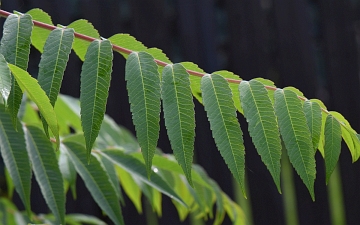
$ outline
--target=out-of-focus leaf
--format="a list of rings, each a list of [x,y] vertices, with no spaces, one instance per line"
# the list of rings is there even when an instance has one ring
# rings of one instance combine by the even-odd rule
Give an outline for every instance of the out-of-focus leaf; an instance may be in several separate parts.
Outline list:
[[[180,203],[186,205],[182,200],[164,180],[160,176],[155,173],[152,174],[148,180],[146,168],[143,163],[138,160],[130,155],[126,154],[120,150],[112,149],[107,150],[98,151],[99,154],[106,157],[112,161],[120,166],[128,172],[134,176],[138,176],[139,179],[160,191],[171,198],[176,200]]]
[[[142,213],[141,191],[141,190],[130,174],[119,166],[115,164],[115,169],[119,180],[122,186],[124,191],[129,198],[133,203],[139,214]]]
[[[5,110],[4,106],[0,104],[0,148],[2,157],[6,167],[8,170],[15,187],[15,189],[19,195],[23,203],[28,214],[30,215],[30,199],[31,177],[31,169],[29,160],[26,148],[24,134],[21,126],[18,122],[17,127],[17,132],[12,124],[10,115]]]
[[[27,126],[25,129],[25,135],[28,154],[31,161],[35,177],[40,187],[43,196],[48,206],[56,218],[56,223],[64,224],[65,208],[65,198],[63,186],[63,181],[57,161],[56,155],[54,151],[51,143],[42,131],[38,128],[34,126]]]
[[[89,156],[94,159],[92,159],[90,164],[88,164],[86,149],[85,150],[84,146],[77,143],[71,142],[64,142],[66,148],[66,152],[73,163],[78,173],[82,178],[87,188],[91,194],[94,199],[100,207],[111,219],[116,225],[124,224],[120,206],[114,189],[109,180],[109,178],[105,171],[102,168],[99,162],[91,155]]]

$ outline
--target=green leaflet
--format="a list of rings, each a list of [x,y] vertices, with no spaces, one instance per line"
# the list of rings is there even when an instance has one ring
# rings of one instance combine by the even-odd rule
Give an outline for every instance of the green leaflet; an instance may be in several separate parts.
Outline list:
[[[0,104],[0,148],[2,157],[6,167],[8,170],[16,190],[20,197],[25,207],[29,216],[31,211],[30,206],[30,199],[31,177],[31,169],[29,159],[26,150],[25,140],[23,131],[19,122],[17,125],[17,132],[11,122],[11,118],[9,114],[5,110],[4,106]]]
[[[295,93],[289,90],[285,90],[277,89],[274,94],[275,100],[275,112],[278,119],[281,134],[291,163],[301,178],[308,189],[313,200],[315,199],[314,192],[314,183],[316,171],[315,168],[315,160],[310,131],[307,125],[305,115],[303,112],[302,103]]]
[[[80,19],[73,22],[66,27],[68,28],[72,28],[78,33],[92,37],[97,39],[101,38],[98,32],[91,23],[84,19]],[[85,55],[90,44],[89,42],[78,38],[76,38],[73,44],[73,48],[75,52],[82,61],[86,60],[85,59]]]
[[[99,132],[104,115],[105,115],[106,105],[110,83],[112,68],[112,63],[113,55],[111,43],[107,40],[99,41],[101,40],[95,40],[90,45],[86,54],[84,63],[82,67],[81,78],[80,103],[81,109],[81,120],[85,138],[88,157],[90,157],[92,147]]]
[[[108,158],[114,163],[118,165],[128,172],[133,176],[136,176],[144,182],[165,194],[166,195],[184,205],[186,204],[182,200],[162,178],[154,172],[148,180],[147,176],[147,172],[144,164],[132,156],[125,153],[120,150],[114,149],[110,149],[97,152],[100,153],[99,154]]]
[[[305,114],[306,120],[311,134],[313,146],[314,148],[314,152],[317,150],[319,143],[322,127],[322,112],[320,106],[317,102],[313,102],[308,100],[306,100],[303,105],[303,110]]]
[[[352,156],[352,161],[354,162],[359,159],[360,153],[360,142],[358,138],[357,132],[352,128],[350,124],[340,113],[332,111],[330,111],[331,115],[335,117],[340,123],[341,127],[342,137],[347,145],[349,149]]]
[[[267,167],[271,174],[279,192],[281,193],[280,180],[280,173],[281,145],[281,141],[273,106],[269,98],[268,93],[263,84],[256,80],[248,81],[242,81],[239,86],[240,95],[242,107],[244,111],[244,114],[249,124],[248,128],[254,144],[262,160]]]
[[[11,79],[11,73],[6,61],[3,55],[1,53],[0,56],[0,91],[1,95],[4,100],[4,101],[6,105],[11,89],[12,82]]]
[[[244,178],[245,170],[244,172],[245,163],[244,154],[245,154],[242,136],[242,132],[236,116],[236,109],[233,102],[231,90],[226,80],[219,75],[213,74],[212,75],[206,74],[201,81],[201,86],[203,102],[210,124],[210,125],[215,142],[221,154],[233,175],[241,187],[245,197]]]
[[[65,29],[57,28],[51,32],[47,40],[46,41],[43,54],[41,55],[41,59],[39,65],[38,82],[49,98],[51,104],[53,107],[58,96],[67,62],[68,62],[69,56],[74,38],[74,29]]]
[[[31,34],[33,26],[32,19],[30,15],[24,15],[20,16],[13,14],[6,19],[4,24],[3,35],[1,41],[0,52],[5,58],[7,62],[15,65],[24,70],[26,70],[28,65],[28,61],[30,52]],[[16,127],[18,113],[22,98],[22,92],[15,79],[12,79],[12,86],[8,100],[8,109],[11,115],[11,118],[15,127]]]
[[[85,148],[77,143],[71,142],[65,142],[66,147],[66,151],[73,163],[78,173],[82,178],[87,188],[90,192],[92,196],[97,203],[100,207],[110,218],[116,225],[120,224],[124,224],[120,206],[114,189],[110,182],[107,173],[103,169],[98,161],[90,155],[93,159],[90,164],[87,163],[89,158]]]
[[[74,29],[63,29],[57,28],[51,32],[47,40],[46,41],[43,54],[41,55],[41,59],[39,65],[38,82],[49,98],[51,105],[54,106],[58,96],[62,81],[67,62],[71,51],[72,43],[74,39]],[[42,120],[45,131],[47,134],[48,126],[46,122],[42,117]]]
[[[53,108],[48,99],[45,93],[41,88],[36,79],[32,78],[27,72],[13,65],[8,64],[10,69],[17,81],[22,90],[27,92],[28,97],[37,105],[41,114],[44,118],[49,126],[52,132],[56,139],[57,148],[59,147],[60,143],[58,127],[56,115]]]
[[[201,84],[201,77],[195,76],[190,76],[191,90],[194,97],[201,103],[202,103],[202,96],[200,84]],[[182,62],[181,65],[183,65],[186,70],[190,70],[202,73],[206,73],[204,71],[195,64],[191,62]]]
[[[136,134],[145,162],[148,177],[150,177],[151,171],[152,158],[153,158],[159,135],[160,125],[159,127],[160,103],[161,92],[160,85],[160,76],[158,72],[158,68],[152,56],[144,52],[134,52],[129,55],[126,63],[125,74],[125,78],[127,82],[127,86],[133,121],[136,130]]]
[[[130,34],[126,34],[120,33],[122,34],[116,34],[110,37],[109,39],[112,43],[113,44],[128,49],[132,51],[139,51],[137,52],[143,51],[148,53],[154,57],[156,59],[171,64],[171,62],[167,56],[163,53],[161,49],[155,48],[148,48],[139,41],[134,38],[135,37],[128,35]],[[129,55],[125,53],[119,52],[126,59],[127,59]],[[162,73],[163,67],[159,66],[158,69],[160,74]]]
[[[110,40],[112,44],[123,47],[130,50],[135,51],[144,51],[148,48],[142,44],[144,43],[142,43],[134,38],[135,37],[128,35],[130,34],[126,34],[120,33],[122,34],[116,34],[107,39]],[[119,52],[126,59],[128,58],[128,54],[123,53]]]
[[[66,125],[66,127],[59,127],[60,130],[66,134],[70,133],[69,131],[69,127],[67,126],[70,126],[78,133],[82,132],[81,122],[80,115],[80,104],[79,100],[72,97],[59,94],[58,98],[55,104],[54,109],[56,113],[57,117],[59,121],[62,120]],[[59,126],[61,125],[59,122]]]
[[[191,168],[193,159],[193,155],[195,134],[195,116],[193,98],[191,94],[189,75],[181,64],[167,65],[163,70],[162,81],[162,95],[165,123],[172,148],[175,156],[178,162],[181,166],[187,179],[192,187]]]
[[[326,119],[325,126],[325,148],[324,146],[325,154],[326,178],[326,182],[327,184],[332,173],[335,168],[339,158],[341,149],[341,128],[339,122],[330,114],[329,114]]]
[[[58,165],[57,159],[51,143],[45,135],[42,130],[34,126],[26,126],[25,129],[25,136],[28,154],[31,161],[35,177],[40,187],[43,196],[49,208],[50,208],[56,219],[56,223],[60,224],[64,224],[65,208],[65,198],[63,185],[63,181]]]
[[[32,44],[36,49],[42,53],[46,40],[48,37],[51,31],[37,26],[34,26],[33,31],[31,36],[31,40]],[[25,14],[27,14],[31,15],[32,19],[46,24],[53,25],[51,17],[45,12],[38,8],[34,8],[36,9],[32,9]]]

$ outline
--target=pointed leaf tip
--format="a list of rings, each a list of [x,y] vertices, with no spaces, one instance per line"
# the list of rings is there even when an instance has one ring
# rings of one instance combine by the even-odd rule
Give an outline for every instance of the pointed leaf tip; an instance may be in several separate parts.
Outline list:
[[[93,145],[98,135],[105,113],[111,77],[113,55],[111,43],[107,40],[99,41],[101,40],[95,40],[90,45],[86,53],[84,62],[82,67],[81,76],[80,102],[81,112],[81,123],[83,128],[88,158],[87,160],[90,164],[90,156]]]
[[[244,177],[245,173],[245,149],[243,143],[242,132],[236,116],[236,109],[232,97],[232,93],[228,83],[222,76],[214,74],[208,74],[203,76],[201,80],[202,99],[208,118],[215,142],[221,154],[233,175],[241,187],[245,197]]]
[[[285,90],[277,89],[274,94],[275,100],[274,106],[275,108],[275,113],[277,117],[281,135],[285,145],[291,163],[301,178],[308,189],[313,200],[315,199],[314,192],[314,184],[316,171],[314,154],[311,136],[302,107],[302,102],[294,92],[290,90]]]
[[[262,83],[256,80],[248,81],[242,81],[239,86],[241,103],[244,113],[246,119],[249,124],[248,129],[253,142],[262,160],[267,167],[271,174],[279,192],[281,193],[280,180],[280,175],[281,145],[280,136],[278,128],[273,106],[269,97],[268,92]]]
[[[338,121],[330,114],[329,114],[326,119],[325,126],[325,142],[324,151],[325,155],[326,177],[326,182],[327,184],[329,180],[331,175],[337,164],[340,155],[341,147],[341,127]]]
[[[190,185],[193,186],[191,175],[193,156],[195,132],[195,116],[193,98],[191,92],[189,75],[184,67],[181,64],[167,65],[163,70],[162,79],[162,95],[165,123],[172,148],[176,159],[182,168],[187,179]]]

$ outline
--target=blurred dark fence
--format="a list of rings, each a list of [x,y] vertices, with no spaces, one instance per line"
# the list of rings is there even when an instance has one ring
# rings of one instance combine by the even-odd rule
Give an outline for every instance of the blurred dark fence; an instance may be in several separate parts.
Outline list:
[[[38,7],[49,13],[55,24],[66,25],[77,19],[84,18],[90,21],[104,38],[117,33],[129,33],[149,47],[157,47],[163,50],[173,62],[192,61],[209,73],[218,70],[229,70],[248,80],[257,77],[272,79],[278,87],[291,86],[297,87],[309,98],[319,98],[327,105],[328,109],[338,111],[344,115],[352,125],[355,130],[360,131],[359,47],[360,35],[360,1],[356,0],[183,0],[9,0],[2,0],[2,9],[9,11],[16,10],[23,12]],[[261,161],[247,133],[247,126],[243,117],[239,116],[245,140],[247,170],[254,224],[284,224],[282,196],[278,193],[269,173]],[[233,196],[231,175],[214,144],[203,108],[197,103],[196,108],[196,159],[230,196]],[[317,153],[317,178],[315,184],[316,202],[312,202],[307,190],[295,173],[296,194],[300,224],[330,224],[329,209],[324,174],[324,164],[319,153]],[[352,164],[348,151],[345,146],[341,154],[340,164],[347,224],[360,224],[360,162]],[[124,78],[124,60],[119,54],[115,54],[112,81],[107,111],[118,123],[134,131],[131,118]],[[101,217],[101,211],[92,201],[79,178],[78,201],[73,201],[70,195],[67,201],[67,212],[77,212],[90,213]],[[79,78],[81,62],[72,54],[64,79],[62,93],[79,97]],[[159,224],[180,224],[175,209],[169,200],[165,199],[163,205],[164,212]],[[128,200],[123,212],[127,224],[145,224],[145,216],[138,216],[131,203]],[[165,152],[171,152],[164,125],[162,120],[159,147]],[[40,211],[46,207],[35,186],[34,193],[39,197],[35,200],[34,209]],[[33,71],[37,71],[37,62],[33,60],[31,64]]]

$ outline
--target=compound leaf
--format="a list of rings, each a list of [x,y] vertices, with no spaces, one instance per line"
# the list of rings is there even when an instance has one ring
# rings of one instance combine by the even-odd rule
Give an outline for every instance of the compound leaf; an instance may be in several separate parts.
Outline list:
[[[290,90],[285,90],[277,89],[274,94],[275,100],[275,112],[278,119],[281,134],[291,163],[301,178],[308,189],[313,200],[315,199],[314,192],[314,183],[316,171],[315,168],[315,161],[313,148],[310,131],[307,125],[305,115],[302,106],[302,102],[294,92]]]
[[[101,40],[95,40],[90,45],[86,54],[84,63],[82,67],[81,78],[80,107],[81,105],[81,120],[85,138],[88,157],[90,156],[92,147],[99,132],[105,113],[111,76],[113,55],[111,43],[107,40],[99,41]]]
[[[226,80],[219,75],[213,74],[212,75],[206,74],[201,81],[201,86],[203,103],[210,123],[210,125],[215,142],[221,154],[233,175],[241,187],[244,195],[245,195],[244,182],[245,167],[244,148],[241,129],[236,116],[236,109],[233,102],[231,90]]]
[[[152,158],[153,158],[159,135],[160,125],[159,127],[160,104],[161,91],[160,86],[160,76],[158,72],[158,67],[152,56],[144,52],[134,52],[129,55],[126,63],[125,74],[125,78],[127,82],[127,86],[133,121],[136,130],[136,134],[145,162],[147,172],[149,177],[151,173]]]
[[[279,133],[276,118],[271,100],[269,98],[268,93],[263,84],[256,80],[248,81],[242,81],[239,86],[241,102],[245,117],[249,124],[248,128],[254,144],[262,160],[270,172],[277,187],[279,192],[281,192],[280,181],[280,172],[281,146],[280,134]]]
[[[191,170],[193,156],[195,132],[195,116],[193,98],[191,94],[189,75],[181,64],[167,65],[163,70],[162,79],[162,95],[165,123],[172,148],[175,156],[178,162],[181,166],[187,179],[192,187]]]

